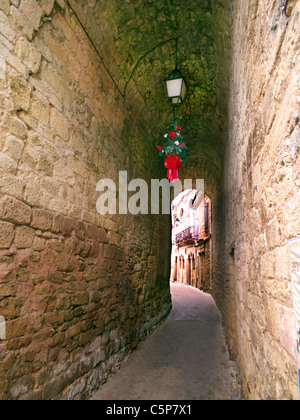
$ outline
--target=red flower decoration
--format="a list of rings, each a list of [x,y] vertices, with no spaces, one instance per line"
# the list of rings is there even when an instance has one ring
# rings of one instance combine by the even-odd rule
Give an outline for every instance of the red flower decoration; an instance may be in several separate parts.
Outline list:
[[[171,155],[173,156],[170,156],[165,160],[164,165],[168,170],[167,177],[168,178],[170,182],[174,183],[178,181],[178,171],[181,167],[182,166],[182,162],[180,158],[176,155]]]
[[[176,134],[175,132],[171,132],[169,136],[170,138],[174,138]]]
[[[185,144],[183,143],[181,143],[180,147],[183,148],[185,147]]]
[[[162,149],[162,147],[158,145],[157,148],[160,152]]]
[[[182,127],[178,125],[176,128],[179,132],[182,128]]]

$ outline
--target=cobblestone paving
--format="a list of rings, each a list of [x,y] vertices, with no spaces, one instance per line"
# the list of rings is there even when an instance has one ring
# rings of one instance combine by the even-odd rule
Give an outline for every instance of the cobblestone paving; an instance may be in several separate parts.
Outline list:
[[[191,287],[172,283],[173,309],[167,321],[140,345],[123,366],[93,397],[94,400],[239,400],[239,387],[238,370],[235,362],[230,361],[223,334],[220,314],[211,296]]]

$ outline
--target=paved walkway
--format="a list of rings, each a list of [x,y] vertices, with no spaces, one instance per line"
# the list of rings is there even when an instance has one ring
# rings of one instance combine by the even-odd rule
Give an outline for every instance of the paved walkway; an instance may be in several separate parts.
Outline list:
[[[93,396],[92,400],[227,400],[238,399],[238,394],[236,386],[236,365],[229,360],[221,325],[220,314],[211,296],[191,287],[172,283],[171,288],[173,299],[173,309],[166,322],[150,336],[133,352],[120,370]]]

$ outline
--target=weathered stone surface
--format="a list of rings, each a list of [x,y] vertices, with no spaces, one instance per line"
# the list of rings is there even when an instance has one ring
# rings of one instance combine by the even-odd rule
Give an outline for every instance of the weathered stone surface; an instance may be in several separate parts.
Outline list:
[[[33,96],[31,106],[31,115],[35,118],[41,123],[47,125],[48,125],[50,116],[50,109],[49,104],[45,101],[41,100],[38,96]]]
[[[32,229],[28,227],[24,226],[20,227],[16,227],[15,240],[15,246],[19,249],[24,249],[29,248],[32,246],[34,239],[35,235],[35,231]]]
[[[4,5],[3,9],[3,13],[0,8],[0,18],[1,28],[1,32],[4,37],[11,42],[15,41],[16,35],[10,23],[9,18],[5,15],[8,15],[9,11]]]
[[[25,124],[19,119],[9,115],[7,115],[4,120],[3,123],[3,127],[8,129],[10,133],[21,139],[25,139],[25,138],[27,134],[27,128]]]
[[[1,285],[0,286],[0,299],[3,299],[4,297],[15,296],[17,290],[17,286],[12,284],[3,284]]]
[[[11,98],[16,105],[27,112],[29,110],[31,93],[31,86],[20,76],[14,76],[9,78],[9,93]]]
[[[4,222],[0,222],[0,249],[6,249],[10,248],[11,245],[14,237],[14,225],[10,223]]]
[[[22,155],[24,144],[22,140],[20,140],[13,136],[8,136],[5,141],[5,145],[3,151],[5,153],[16,161],[18,161]]]
[[[29,69],[32,74],[37,73],[40,67],[42,55],[33,48],[30,43],[24,38],[20,38],[17,43],[16,48],[16,53],[18,57]]]
[[[237,346],[242,379],[244,396],[249,399],[297,399],[297,373],[292,321],[293,309],[287,240],[300,234],[299,216],[287,210],[298,202],[299,153],[295,154],[292,142],[283,140],[294,131],[293,115],[299,106],[297,95],[299,64],[295,59],[299,35],[294,32],[294,26],[299,24],[299,3],[290,1],[289,19],[281,12],[278,2],[274,1],[272,10],[265,4],[255,1],[248,4],[235,4],[233,34],[235,41],[233,48],[233,68],[229,109],[230,120],[227,151],[225,163],[225,193],[223,204],[227,210],[220,218],[219,228],[223,229],[224,236],[215,246],[215,251],[223,256],[218,258],[219,270],[214,267],[215,287],[214,293],[222,310],[227,340]],[[220,294],[220,284],[229,271],[230,259],[230,248],[233,249],[234,273],[234,283]]]
[[[27,206],[22,202],[12,197],[7,196],[0,199],[0,215],[1,219],[17,224],[23,225],[28,225],[31,219],[31,207]]]
[[[6,173],[8,173],[15,174],[17,169],[17,165],[15,161],[6,154],[4,153],[0,153],[0,169]]]
[[[0,247],[6,255],[0,256],[0,275],[6,282],[0,286],[0,315],[9,320],[10,331],[4,356],[5,364],[5,377],[0,386],[0,399],[81,398],[89,393],[90,387],[96,387],[94,368],[101,370],[100,382],[117,368],[126,354],[138,343],[138,331],[146,322],[153,327],[166,315],[165,305],[170,305],[167,268],[151,292],[143,302],[138,300],[141,278],[136,278],[133,266],[126,263],[130,257],[141,264],[142,254],[129,256],[124,235],[128,227],[136,235],[138,224],[115,217],[102,217],[97,213],[96,202],[98,196],[96,185],[101,176],[117,179],[119,167],[127,168],[128,158],[139,161],[138,143],[143,149],[147,144],[143,139],[144,128],[137,128],[133,110],[117,100],[118,93],[102,67],[78,21],[71,19],[64,1],[44,0],[11,1],[11,10],[0,15],[0,31],[5,44],[0,63],[1,114],[0,194]],[[159,234],[150,217],[140,222],[157,239]],[[14,380],[14,366],[8,363],[11,354],[16,354],[15,360],[20,377]],[[126,130],[131,142],[122,141],[125,118],[129,122]],[[139,95],[133,92],[135,107],[141,112]],[[150,241],[138,240],[140,250],[145,246],[150,249]],[[141,162],[132,173],[138,170],[143,177],[146,169]],[[168,261],[163,255],[159,265],[168,267]],[[152,149],[147,146],[144,151],[149,158],[152,154]],[[139,311],[131,304],[139,301]],[[151,170],[157,175],[156,161]],[[125,322],[127,313],[132,321]]]
[[[42,209],[33,208],[32,213],[32,219],[30,225],[34,228],[45,231],[51,231],[53,225],[54,215],[51,213]]]
[[[30,39],[32,39],[33,33],[39,28],[40,22],[42,15],[42,11],[38,4],[36,0],[22,0],[18,8],[12,7],[11,14],[12,19],[15,25],[22,30],[24,34]]]
[[[53,227],[53,231],[56,233],[61,233],[65,235],[70,235],[74,229],[75,225],[75,221],[70,218],[64,217],[65,216],[56,215],[54,218]]]
[[[9,13],[10,4],[9,0],[0,0],[0,10],[2,10],[7,16]]]
[[[55,109],[51,109],[50,120],[50,126],[53,131],[61,137],[64,141],[68,141],[69,139],[69,124],[66,118],[59,112]]]
[[[25,187],[25,183],[23,180],[11,175],[7,174],[0,176],[0,192],[4,194],[8,194],[13,196],[19,199],[22,199]]]
[[[20,318],[15,320],[9,321],[7,322],[6,329],[7,338],[8,340],[23,336],[26,334],[28,323],[28,319],[26,318]]]

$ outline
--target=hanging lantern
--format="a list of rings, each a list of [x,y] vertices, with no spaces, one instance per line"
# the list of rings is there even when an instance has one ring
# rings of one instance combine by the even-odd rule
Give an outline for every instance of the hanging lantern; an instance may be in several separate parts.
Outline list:
[[[170,182],[175,183],[179,180],[178,171],[181,167],[183,163],[187,160],[190,154],[184,141],[184,138],[181,133],[181,127],[177,123],[176,119],[170,123],[169,129],[168,133],[164,136],[164,140],[162,146],[158,145],[157,148],[159,151],[159,158],[163,161],[164,165],[167,169],[167,177]]]
[[[182,104],[187,90],[186,84],[184,78],[179,70],[176,68],[167,79],[166,82],[167,93],[170,100],[174,106]]]

